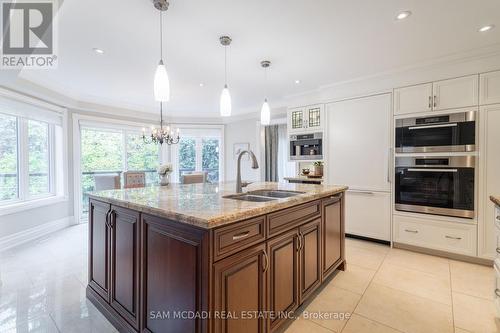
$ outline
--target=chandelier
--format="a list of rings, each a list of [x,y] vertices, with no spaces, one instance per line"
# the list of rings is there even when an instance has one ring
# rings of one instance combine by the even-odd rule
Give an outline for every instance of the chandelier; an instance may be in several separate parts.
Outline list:
[[[180,131],[178,127],[174,135],[174,130],[169,126],[163,127],[163,109],[161,101],[160,104],[160,124],[159,128],[152,126],[151,129],[151,134],[148,136],[146,136],[146,130],[144,127],[142,130],[142,138],[144,143],[149,144],[153,143],[162,145],[164,143],[170,145],[179,143],[180,139]]]
[[[154,7],[160,12],[160,60],[155,73],[154,80],[154,90],[155,100],[160,101],[160,128],[151,127],[151,134],[147,137],[145,127],[142,131],[142,139],[147,144],[153,143],[162,145],[164,143],[170,145],[179,143],[180,138],[178,128],[174,137],[174,132],[169,126],[163,127],[163,102],[169,101],[170,95],[170,85],[167,71],[163,61],[163,13],[168,9],[169,5],[168,0],[153,0]]]

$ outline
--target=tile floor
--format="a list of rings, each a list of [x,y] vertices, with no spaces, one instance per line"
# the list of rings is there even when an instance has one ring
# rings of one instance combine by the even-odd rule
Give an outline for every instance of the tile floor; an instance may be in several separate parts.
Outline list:
[[[348,239],[346,243],[347,271],[338,273],[332,280],[304,310],[312,314],[317,311],[346,314],[349,320],[313,318],[305,319],[304,314],[288,328],[287,333],[371,333],[422,332],[429,333],[500,332],[500,321],[496,319],[492,300],[493,276],[492,268],[405,251],[363,241]],[[3,284],[0,288],[0,332],[95,332],[104,333],[117,331],[110,324],[85,297],[85,288],[87,277],[87,225],[78,225],[64,230],[30,244],[0,254],[0,271]]]

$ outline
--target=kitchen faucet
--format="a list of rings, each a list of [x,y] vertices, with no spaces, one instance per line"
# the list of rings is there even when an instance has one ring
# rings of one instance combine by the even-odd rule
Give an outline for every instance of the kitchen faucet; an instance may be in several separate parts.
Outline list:
[[[251,150],[244,150],[239,153],[237,161],[237,173],[236,192],[238,193],[242,193],[242,188],[247,186],[252,183],[248,182],[243,182],[242,184],[241,177],[241,159],[244,154],[248,154],[251,157],[252,161],[252,169],[258,169],[259,167],[256,156],[255,155]]]

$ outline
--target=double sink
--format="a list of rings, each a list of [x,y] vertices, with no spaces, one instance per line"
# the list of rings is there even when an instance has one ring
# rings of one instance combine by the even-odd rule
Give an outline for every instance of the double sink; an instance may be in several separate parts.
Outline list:
[[[261,190],[257,190],[246,192],[246,193],[224,196],[224,198],[244,201],[257,202],[266,202],[291,197],[305,193],[305,192],[294,191],[284,190],[267,190],[263,189]]]

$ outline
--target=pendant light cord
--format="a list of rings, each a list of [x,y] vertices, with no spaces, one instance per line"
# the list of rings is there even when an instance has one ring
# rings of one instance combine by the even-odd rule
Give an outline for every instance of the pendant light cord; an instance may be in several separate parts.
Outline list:
[[[227,86],[227,46],[224,46],[225,62],[224,61],[225,69],[225,86]]]
[[[163,14],[162,16],[163,12],[161,10],[160,13],[160,59],[163,60]]]

